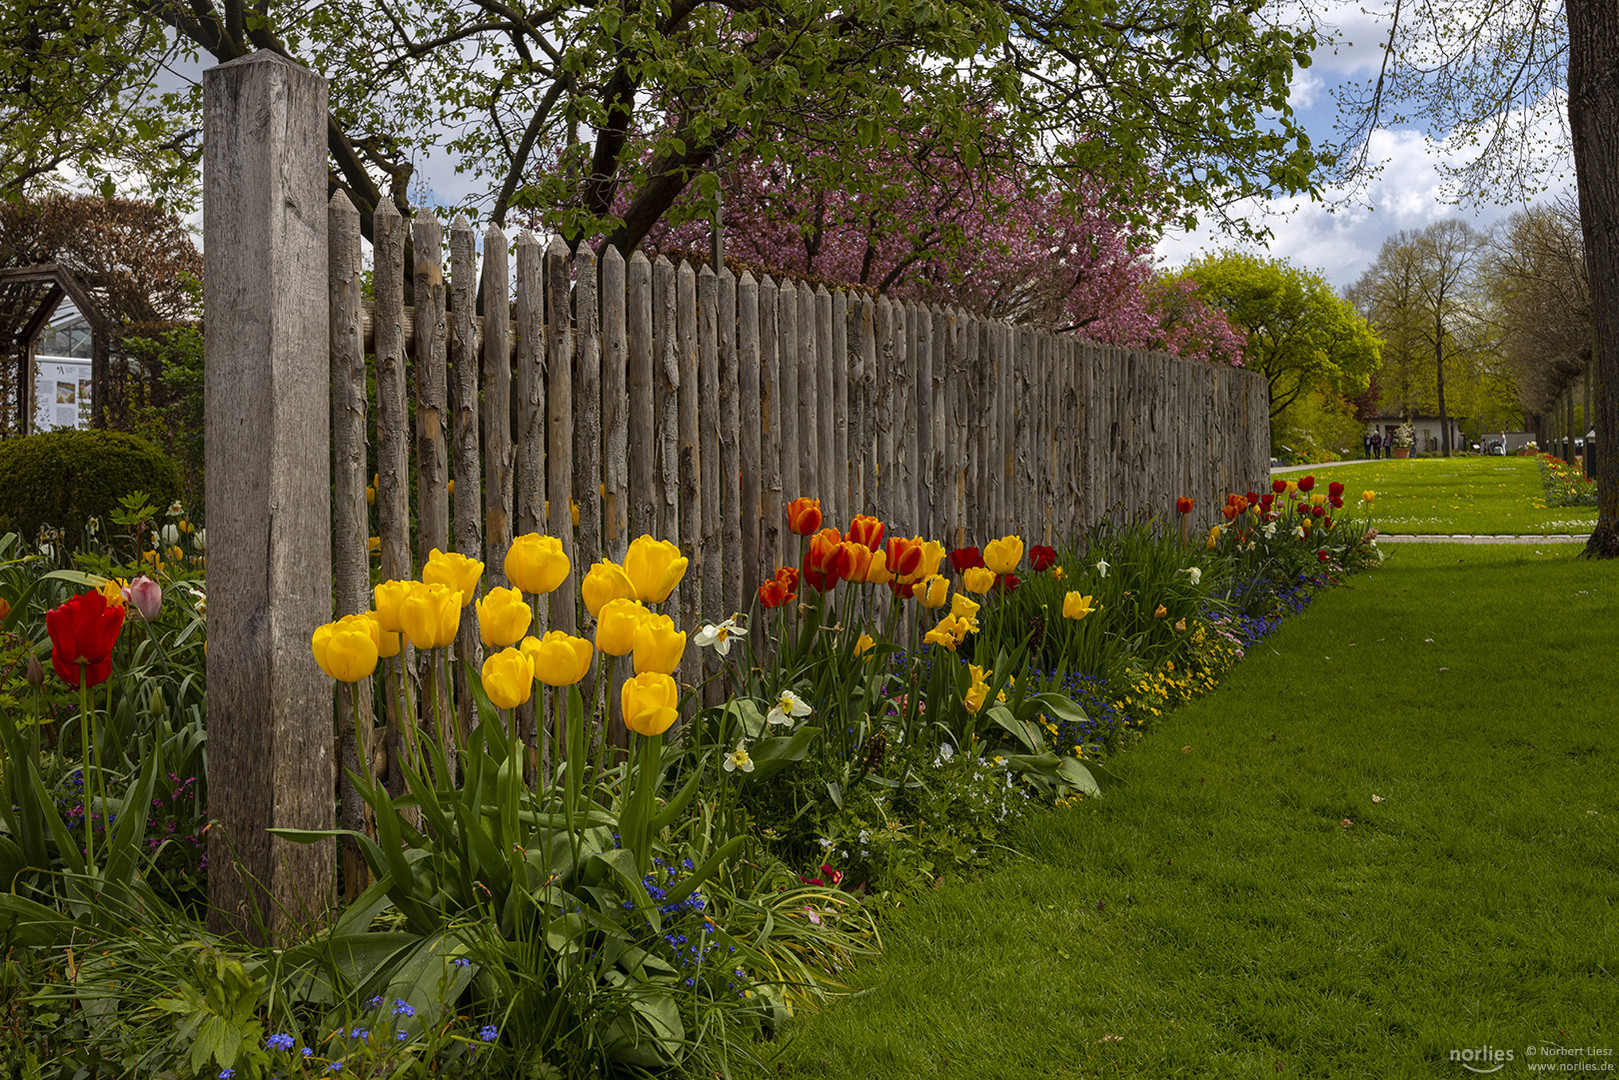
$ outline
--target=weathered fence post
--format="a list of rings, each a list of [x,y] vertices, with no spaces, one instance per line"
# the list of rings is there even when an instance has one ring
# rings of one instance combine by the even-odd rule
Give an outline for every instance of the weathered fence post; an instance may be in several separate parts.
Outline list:
[[[329,465],[330,433],[327,276],[326,81],[265,51],[205,71],[205,185],[204,200],[207,498],[214,509],[209,571],[211,651],[207,695],[210,750],[209,816],[219,823],[209,831],[209,922],[216,932],[239,932],[254,940],[288,940],[303,924],[323,919],[333,903],[335,842],[304,845],[273,838],[268,828],[324,829],[335,826],[332,685],[310,656],[309,633],[330,618],[332,600]]]

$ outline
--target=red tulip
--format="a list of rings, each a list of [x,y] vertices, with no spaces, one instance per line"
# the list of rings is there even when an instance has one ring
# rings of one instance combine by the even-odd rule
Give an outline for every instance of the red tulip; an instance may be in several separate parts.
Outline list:
[[[1260,497],[1258,493],[1250,491],[1246,493],[1246,500],[1249,506],[1257,505],[1260,501]]]
[[[906,579],[914,576],[921,567],[923,559],[923,551],[922,544],[917,538],[891,537],[887,540],[885,556],[888,571],[899,579]]]
[[[1318,550],[1318,562],[1325,563],[1329,561],[1329,556],[1325,550]]]
[[[794,598],[794,594],[786,588],[781,580],[772,578],[760,585],[758,589],[759,600],[763,608],[770,609],[781,607],[789,602]]]
[[[1194,507],[1195,503],[1194,499],[1182,496],[1177,498],[1176,503],[1176,508],[1177,512],[1183,515],[1191,513]]]
[[[825,528],[816,533],[810,540],[809,550],[806,554],[803,570],[803,580],[818,590],[824,592],[834,587],[839,579],[837,556],[842,544],[842,535],[836,528]],[[852,563],[852,555],[847,560]]]
[[[105,596],[96,590],[76,596],[46,614],[46,626],[52,645],[52,665],[59,676],[70,685],[79,686],[82,676],[87,686],[97,686],[109,678],[111,667],[110,654],[123,624],[126,612],[124,605],[109,605]]]
[[[779,568],[775,576],[775,580],[780,583],[789,594],[796,594],[798,590],[800,581],[800,569],[795,566],[784,566]]]
[[[1316,479],[1312,476],[1307,476],[1300,480],[1298,485],[1301,492],[1308,492],[1312,490]]]
[[[949,554],[949,558],[952,565],[959,574],[970,568],[980,568],[985,566],[980,549],[975,546],[957,548]]]
[[[1008,592],[1014,591],[1020,586],[1020,580],[1016,575],[1008,573],[999,576],[997,580],[999,587]]]
[[[1273,481],[1272,490],[1274,494],[1283,494],[1287,489],[1287,482],[1282,479],[1277,479]]]
[[[1053,547],[1041,545],[1036,545],[1030,548],[1029,555],[1031,568],[1036,572],[1042,572],[1050,568],[1056,561],[1057,553]]]
[[[822,514],[818,500],[805,497],[792,500],[787,510],[790,531],[800,535],[811,535],[821,528]]]
[[[850,542],[859,544],[874,552],[882,546],[885,527],[883,523],[874,517],[866,515],[858,515],[850,523],[847,538]]]
[[[1328,486],[1328,493],[1330,498],[1341,498],[1344,492],[1345,488],[1344,484],[1340,482],[1331,482]]]
[[[1318,505],[1311,508],[1311,515],[1319,519],[1325,515],[1325,507]]]

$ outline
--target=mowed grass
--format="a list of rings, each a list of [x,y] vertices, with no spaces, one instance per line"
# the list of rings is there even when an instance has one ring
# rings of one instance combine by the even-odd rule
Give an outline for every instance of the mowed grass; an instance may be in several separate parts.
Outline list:
[[[1619,614],[1619,566],[1576,559],[1577,545],[1467,547],[1436,545],[1399,549],[1384,566],[1323,597],[1240,664],[1214,694],[1169,715],[1138,747],[1111,760],[1103,799],[1039,818],[1020,839],[1030,856],[979,882],[952,883],[917,898],[885,924],[885,956],[858,971],[865,991],[801,1020],[769,1076],[801,1078],[1292,1077],[1469,1077],[1450,1053],[1489,1046],[1515,1054],[1503,1075],[1524,1076],[1527,1046],[1605,1047],[1619,1066],[1619,702],[1611,667]]]
[[[1546,507],[1537,461],[1531,457],[1471,457],[1386,460],[1366,464],[1321,467],[1316,474],[1319,482],[1337,481],[1345,484],[1345,499],[1353,503],[1365,489],[1378,492],[1373,521],[1381,531],[1398,534],[1491,534],[1533,535],[1589,533],[1596,520],[1595,507]],[[1277,474],[1277,478],[1300,479],[1309,470]]]

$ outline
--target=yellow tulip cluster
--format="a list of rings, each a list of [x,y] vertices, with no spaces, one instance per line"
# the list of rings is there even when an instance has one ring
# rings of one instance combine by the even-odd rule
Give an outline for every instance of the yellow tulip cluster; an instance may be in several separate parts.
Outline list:
[[[512,709],[530,700],[535,680],[557,688],[579,683],[588,673],[596,648],[611,656],[633,655],[636,676],[623,685],[625,724],[642,735],[662,734],[673,722],[679,694],[673,675],[683,655],[687,638],[670,617],[654,613],[645,605],[665,602],[689,566],[676,545],[644,535],[631,544],[623,567],[605,559],[592,566],[580,585],[586,607],[597,620],[596,643],[555,630],[537,638],[528,634],[534,616],[527,596],[551,593],[568,578],[572,566],[558,539],[531,533],[513,540],[502,567],[512,587],[491,589],[475,602],[480,638],[490,652],[481,669],[482,688],[497,707]],[[475,558],[433,549],[418,581],[391,580],[374,588],[375,610],[316,628],[311,645],[321,669],[337,680],[354,682],[373,674],[378,659],[398,653],[401,634],[420,650],[448,647],[459,633],[462,610],[473,602],[486,565]]]
[[[969,712],[976,714],[981,710],[987,697],[989,686],[985,677],[985,670],[978,665],[969,664],[971,676],[971,683],[962,703]]]

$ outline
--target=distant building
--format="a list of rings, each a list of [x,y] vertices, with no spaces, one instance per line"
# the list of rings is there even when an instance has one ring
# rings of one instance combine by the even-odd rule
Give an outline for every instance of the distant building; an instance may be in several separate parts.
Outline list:
[[[1376,416],[1368,418],[1365,423],[1367,432],[1374,430],[1382,433],[1385,446],[1391,446],[1395,431],[1408,420],[1413,430],[1412,454],[1436,454],[1441,452],[1443,427],[1438,417],[1417,414],[1408,418],[1400,416]],[[1451,447],[1453,452],[1468,448],[1469,444],[1461,436],[1461,418],[1453,416],[1448,418],[1451,431]]]

